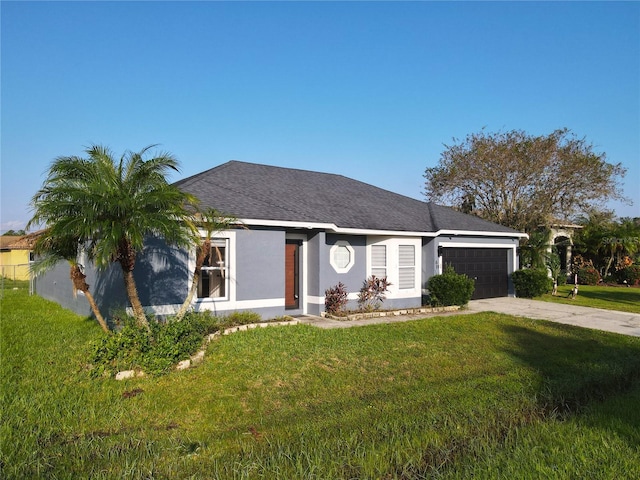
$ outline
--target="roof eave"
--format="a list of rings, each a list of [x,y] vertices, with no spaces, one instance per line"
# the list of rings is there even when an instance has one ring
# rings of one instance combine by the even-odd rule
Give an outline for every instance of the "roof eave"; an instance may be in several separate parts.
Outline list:
[[[340,227],[332,223],[289,221],[257,219],[246,219],[240,219],[241,223],[248,226],[259,226],[289,228],[305,229],[310,230],[324,230],[340,234],[363,235],[392,236],[417,237],[427,237],[432,238],[449,235],[454,236],[471,236],[523,238],[528,238],[528,234],[517,232],[499,232],[455,230],[440,230],[436,232],[388,230]]]

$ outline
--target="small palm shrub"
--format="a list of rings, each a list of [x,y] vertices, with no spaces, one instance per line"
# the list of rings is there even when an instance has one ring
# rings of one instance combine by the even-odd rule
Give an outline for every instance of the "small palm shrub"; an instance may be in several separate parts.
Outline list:
[[[325,311],[332,315],[340,315],[343,311],[348,301],[348,293],[345,286],[341,281],[337,285],[326,290],[325,291]]]
[[[528,298],[533,298],[552,291],[553,285],[553,280],[548,275],[546,269],[522,269],[512,273],[512,277],[517,297]]]
[[[373,275],[364,281],[358,295],[358,303],[360,310],[368,312],[379,309],[386,298],[385,294],[391,284],[386,277],[379,278]]]
[[[446,265],[442,274],[435,275],[430,278],[428,282],[428,287],[432,306],[448,306],[457,305],[462,306],[467,304],[472,297],[475,286],[475,281],[466,275],[456,273],[452,265]]]

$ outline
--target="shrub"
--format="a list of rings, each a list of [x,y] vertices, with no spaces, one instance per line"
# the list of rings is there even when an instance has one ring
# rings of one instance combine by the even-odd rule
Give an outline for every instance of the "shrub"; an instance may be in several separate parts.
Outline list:
[[[578,278],[578,283],[582,285],[597,285],[600,280],[600,276],[597,270],[592,266],[584,266],[579,268],[577,272]]]
[[[182,321],[154,322],[150,322],[150,332],[138,325],[134,318],[128,317],[123,320],[124,324],[123,328],[118,332],[104,336],[101,340],[94,344],[91,353],[91,361],[94,366],[91,374],[95,376],[107,373],[111,375],[123,370],[139,369],[151,374],[160,374],[165,372],[180,361],[186,359],[198,350],[202,344],[206,335],[219,329],[220,321],[208,312],[198,313],[191,312],[186,314]]]
[[[560,286],[566,285],[567,283],[567,272],[564,270],[562,270],[558,276],[557,279],[557,284]]]
[[[325,290],[325,309],[327,313],[334,315],[338,315],[342,312],[348,301],[347,297],[348,293],[343,283],[339,281],[338,285]]]
[[[617,279],[619,283],[625,283],[628,285],[640,285],[640,265],[633,264],[635,265],[630,265],[622,269],[617,272]]]
[[[361,310],[366,311],[370,311],[379,309],[386,298],[385,294],[388,290],[388,288],[391,284],[386,277],[380,278],[373,275],[365,280],[358,295],[358,303]]]
[[[524,269],[513,272],[512,277],[517,297],[532,298],[552,291],[553,285],[553,281],[548,275],[546,269]]]
[[[446,265],[443,274],[433,275],[428,282],[428,287],[431,298],[431,304],[435,306],[446,306],[457,305],[462,306],[467,304],[472,297],[475,286],[475,281],[466,275],[462,274],[457,274],[451,265]]]
[[[258,313],[251,311],[235,311],[228,314],[223,317],[218,319],[217,324],[218,328],[221,329],[239,325],[245,325],[254,323],[258,323],[262,321],[262,317]]]

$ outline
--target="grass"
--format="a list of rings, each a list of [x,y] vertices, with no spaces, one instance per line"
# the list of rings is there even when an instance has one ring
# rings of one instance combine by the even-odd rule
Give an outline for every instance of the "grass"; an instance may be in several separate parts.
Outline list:
[[[595,286],[580,285],[578,296],[574,299],[568,298],[573,286],[573,285],[558,286],[558,292],[557,296],[546,294],[535,299],[550,302],[561,303],[581,306],[623,311],[633,313],[640,313],[640,288],[635,287]]]
[[[103,335],[96,324],[37,297],[30,297],[24,289],[3,291],[1,318],[1,365],[0,478],[278,478],[285,479],[402,478],[637,478],[640,474],[640,339],[495,314],[463,315],[349,329],[323,330],[304,325],[252,330],[223,337],[209,346],[205,362],[196,368],[160,377],[137,378],[121,383],[111,379],[90,379],[86,363],[88,343]]]

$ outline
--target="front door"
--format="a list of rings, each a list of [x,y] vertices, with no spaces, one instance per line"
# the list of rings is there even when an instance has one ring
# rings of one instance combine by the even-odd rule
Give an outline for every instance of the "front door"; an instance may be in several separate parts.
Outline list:
[[[299,309],[299,251],[300,245],[298,241],[286,241],[285,256],[285,309]]]

